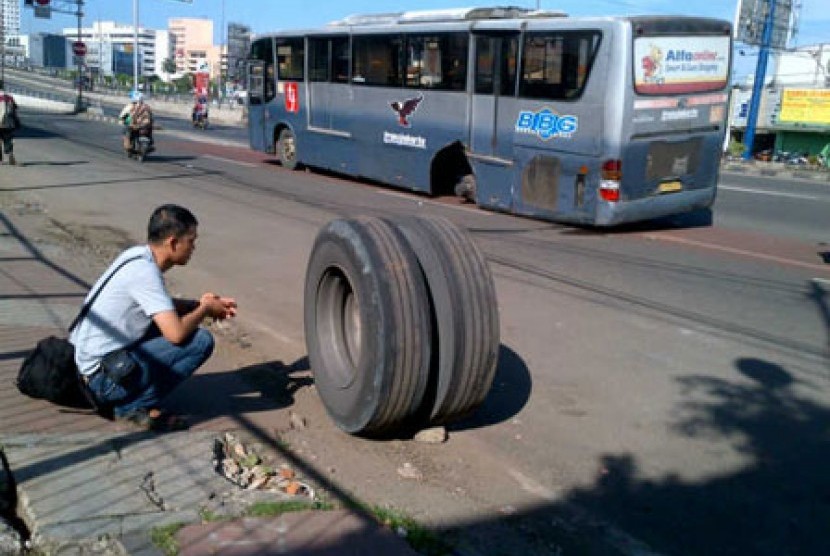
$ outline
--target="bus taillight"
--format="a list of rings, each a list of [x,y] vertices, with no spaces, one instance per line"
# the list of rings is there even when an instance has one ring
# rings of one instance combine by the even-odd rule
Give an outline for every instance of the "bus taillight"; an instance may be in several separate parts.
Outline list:
[[[622,178],[622,169],[621,160],[617,159],[605,161],[602,166],[601,179],[599,191],[601,198],[606,201],[615,202],[620,200],[620,182]]]

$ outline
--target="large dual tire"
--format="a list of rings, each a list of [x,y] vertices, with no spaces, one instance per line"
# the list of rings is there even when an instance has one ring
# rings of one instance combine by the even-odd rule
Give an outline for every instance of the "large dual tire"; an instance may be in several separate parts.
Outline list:
[[[434,326],[432,348],[434,352],[428,393],[422,404],[421,415],[431,424],[440,424],[458,420],[472,413],[485,399],[492,385],[496,370],[500,340],[498,311],[494,283],[485,259],[469,235],[445,218],[422,216],[396,219],[395,225],[402,231],[418,260],[427,285],[429,308]]]
[[[401,232],[394,226],[379,218],[354,218],[331,221],[318,233],[307,268],[304,297],[305,335],[316,386],[329,415],[340,428],[351,434],[377,435],[391,432],[413,419],[421,406],[429,376],[431,348],[431,328],[426,289],[418,263]]]

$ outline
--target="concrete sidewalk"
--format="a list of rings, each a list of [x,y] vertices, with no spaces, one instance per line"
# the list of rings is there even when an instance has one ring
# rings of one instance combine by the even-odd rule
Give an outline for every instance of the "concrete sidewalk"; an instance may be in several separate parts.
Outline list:
[[[202,377],[197,390],[185,394],[193,428],[182,433],[156,434],[124,428],[91,413],[56,406],[20,395],[14,383],[22,359],[38,340],[50,334],[63,335],[100,267],[100,261],[85,260],[82,251],[66,253],[38,239],[48,217],[42,207],[28,205],[6,190],[12,186],[8,177],[0,180],[0,443],[16,484],[17,514],[27,526],[33,543],[45,554],[113,554],[154,555],[163,553],[152,541],[153,529],[170,524],[192,524],[176,534],[180,553],[195,556],[205,554],[292,554],[296,555],[355,554],[416,555],[404,540],[362,512],[347,510],[303,512],[264,518],[242,517],[254,503],[309,500],[279,492],[240,489],[214,470],[214,444],[224,431],[233,431],[247,441],[261,443],[275,468],[288,460],[307,483],[316,484],[291,457],[261,431],[279,420],[285,421],[290,404],[256,400],[241,408],[226,400],[233,393],[252,390],[232,356],[221,349],[193,379]],[[278,383],[291,367],[277,368],[260,369]],[[337,504],[344,498],[328,491],[326,500]],[[4,531],[0,525],[0,553],[4,553]],[[232,518],[224,521],[207,520],[220,516]],[[326,488],[315,485],[318,494]]]

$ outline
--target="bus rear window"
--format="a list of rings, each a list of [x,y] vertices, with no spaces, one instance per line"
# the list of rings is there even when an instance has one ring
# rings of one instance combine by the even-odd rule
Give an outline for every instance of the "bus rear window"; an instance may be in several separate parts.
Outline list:
[[[681,94],[722,90],[728,83],[730,60],[730,36],[648,36],[634,38],[634,77],[635,91],[640,94],[650,95]]]

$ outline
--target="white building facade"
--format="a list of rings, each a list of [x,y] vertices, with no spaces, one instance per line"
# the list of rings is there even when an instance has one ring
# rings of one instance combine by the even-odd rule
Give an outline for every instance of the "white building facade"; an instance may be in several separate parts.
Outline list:
[[[117,74],[132,75],[135,43],[135,26],[109,21],[95,21],[91,27],[81,28],[79,38],[77,28],[65,28],[62,33],[70,41],[80,40],[86,44],[87,50],[85,64],[90,72],[106,76]],[[138,57],[139,75],[143,77],[158,76],[164,78],[163,67],[164,59],[172,56],[169,33],[165,30],[155,30],[138,27]]]

